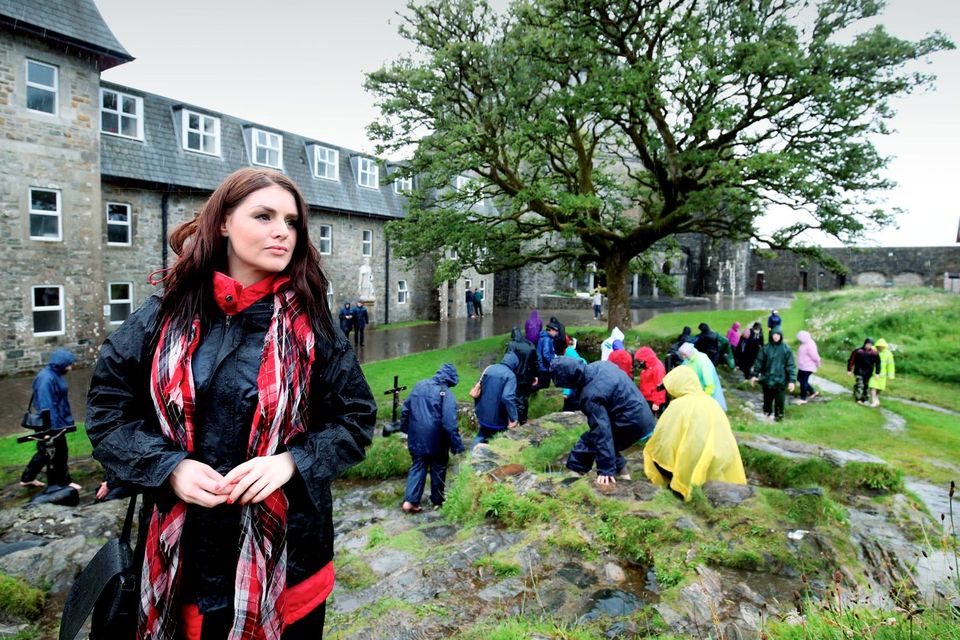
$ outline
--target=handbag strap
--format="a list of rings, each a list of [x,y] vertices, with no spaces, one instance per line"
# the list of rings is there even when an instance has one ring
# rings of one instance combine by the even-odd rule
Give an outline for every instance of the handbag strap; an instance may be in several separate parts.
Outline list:
[[[133,520],[135,515],[137,499],[137,493],[134,493],[130,499],[124,523],[119,539],[122,544],[129,544],[131,533]]]
[[[26,412],[30,412],[33,405],[33,402],[35,398],[35,391],[32,391],[26,410]]]

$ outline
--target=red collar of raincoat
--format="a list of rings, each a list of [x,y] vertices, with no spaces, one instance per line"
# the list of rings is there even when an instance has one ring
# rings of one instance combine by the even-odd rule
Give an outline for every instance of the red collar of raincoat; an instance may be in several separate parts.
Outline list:
[[[220,272],[214,272],[214,297],[221,310],[228,315],[234,315],[241,312],[268,294],[275,293],[288,284],[290,280],[289,276],[276,274],[267,277],[249,286],[245,287],[239,282]]]

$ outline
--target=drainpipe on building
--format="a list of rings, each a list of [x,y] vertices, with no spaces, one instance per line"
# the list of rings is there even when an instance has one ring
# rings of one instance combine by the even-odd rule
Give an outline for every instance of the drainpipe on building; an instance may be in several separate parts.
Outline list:
[[[167,240],[168,234],[168,217],[169,191],[165,191],[162,195],[161,202],[161,244],[162,266],[165,270],[167,268],[168,258],[168,244]]]
[[[386,238],[384,243],[385,249],[385,276],[384,299],[384,325],[389,324],[389,306],[391,297],[390,282],[390,253],[389,240]]]

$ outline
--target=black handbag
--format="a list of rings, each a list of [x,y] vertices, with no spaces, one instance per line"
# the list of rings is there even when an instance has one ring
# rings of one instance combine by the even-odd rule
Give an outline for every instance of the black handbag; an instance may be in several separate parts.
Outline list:
[[[34,430],[41,430],[50,426],[46,422],[45,424],[43,412],[38,412],[36,413],[32,411],[33,401],[36,394],[32,394],[28,402],[27,411],[24,413],[21,424],[22,427]]]
[[[132,640],[136,634],[138,611],[140,566],[136,566],[129,542],[137,498],[135,493],[130,500],[124,524],[119,538],[109,540],[76,578],[67,597],[61,618],[59,640],[74,640],[87,618],[92,614],[90,640]]]

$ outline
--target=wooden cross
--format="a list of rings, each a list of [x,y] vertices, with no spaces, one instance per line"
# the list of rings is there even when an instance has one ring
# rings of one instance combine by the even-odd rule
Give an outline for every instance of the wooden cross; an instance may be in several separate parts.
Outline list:
[[[400,403],[399,398],[399,393],[407,389],[407,386],[399,386],[398,380],[398,376],[395,375],[393,379],[393,388],[388,390],[384,391],[384,395],[393,395],[392,420],[395,424],[398,417],[398,411]]]

